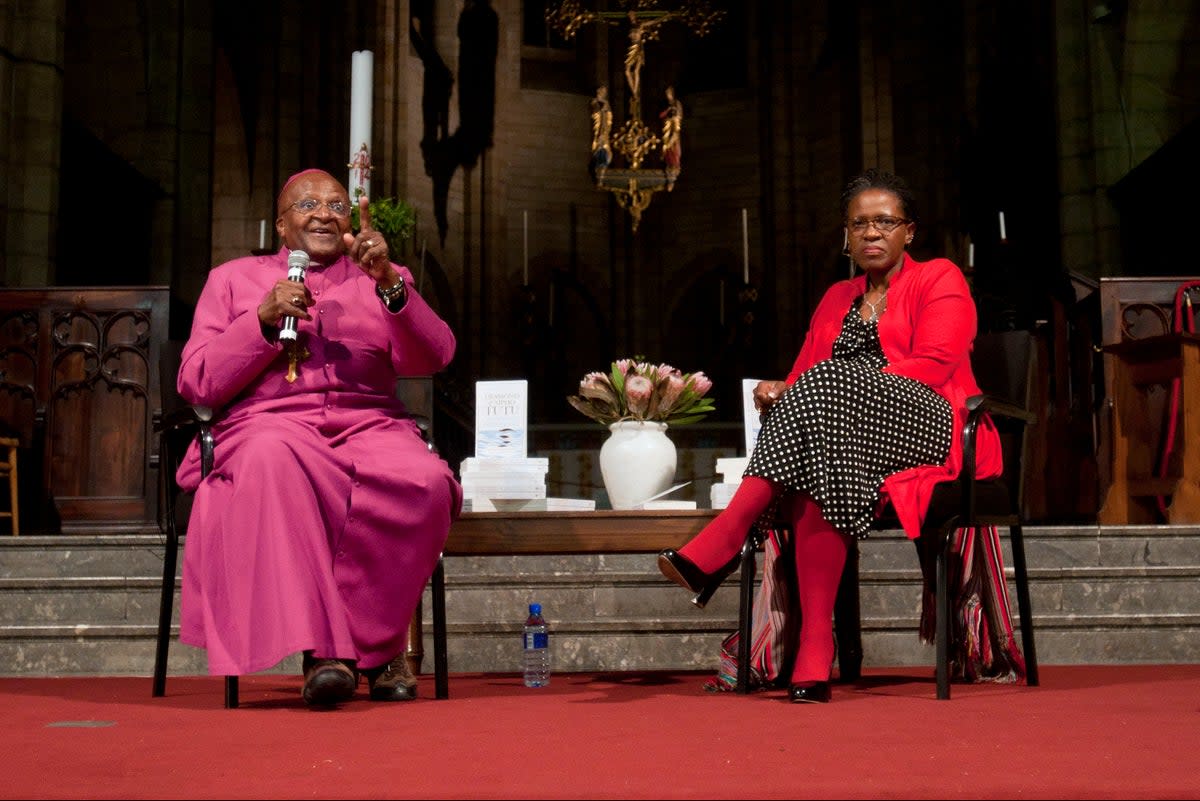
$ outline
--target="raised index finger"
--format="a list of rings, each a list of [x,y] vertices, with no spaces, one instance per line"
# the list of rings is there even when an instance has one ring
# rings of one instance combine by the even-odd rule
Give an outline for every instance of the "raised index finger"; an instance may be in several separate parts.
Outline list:
[[[369,208],[369,199],[364,193],[358,197],[359,209],[360,231],[364,231],[371,230]]]

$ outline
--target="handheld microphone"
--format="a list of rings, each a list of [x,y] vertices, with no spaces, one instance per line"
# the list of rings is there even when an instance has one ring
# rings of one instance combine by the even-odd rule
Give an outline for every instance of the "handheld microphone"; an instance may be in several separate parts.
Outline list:
[[[310,261],[307,252],[299,250],[294,250],[289,253],[288,260],[288,280],[303,283],[307,267]],[[298,318],[289,315],[285,317],[279,336],[281,340],[295,341],[297,337],[296,327]]]

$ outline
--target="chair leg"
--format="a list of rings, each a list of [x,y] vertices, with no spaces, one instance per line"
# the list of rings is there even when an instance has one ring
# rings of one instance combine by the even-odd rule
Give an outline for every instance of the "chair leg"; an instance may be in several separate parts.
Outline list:
[[[440,699],[448,699],[448,668],[444,570],[443,557],[439,556],[431,581],[435,676],[435,698]]]
[[[13,446],[10,456],[10,491],[12,534],[14,537],[19,536],[19,486],[17,456],[16,446]]]
[[[752,528],[741,548],[739,613],[738,632],[738,660],[736,686],[736,692],[743,694],[750,694],[750,671],[754,583],[756,571],[756,539]]]
[[[1017,596],[1023,650],[1025,661],[1027,686],[1037,686],[1039,683],[1037,658],[1034,638],[1027,569],[1021,524],[1010,525],[1010,537],[1014,571],[1014,578]]]
[[[414,676],[420,674],[424,655],[423,630],[423,604],[419,599],[409,624],[408,636],[405,652],[405,658],[409,672]]]
[[[165,686],[174,595],[175,591],[179,540],[177,532],[172,523],[168,524],[163,563],[163,573],[160,598],[160,605],[152,686],[152,697],[161,697],[165,695]]]
[[[861,620],[859,574],[859,551],[856,539],[852,540],[848,548],[845,566],[838,588],[834,609],[834,623],[837,645],[837,659],[840,681],[851,682],[860,679],[863,654],[861,631]]]
[[[237,708],[239,704],[239,691],[238,676],[234,675],[225,677],[224,687],[225,699],[225,707],[229,709]]]
[[[942,532],[942,543],[937,555],[936,570],[936,613],[935,634],[937,699],[947,701],[950,697],[949,669],[951,600],[948,584],[948,568],[952,539],[949,532]]]

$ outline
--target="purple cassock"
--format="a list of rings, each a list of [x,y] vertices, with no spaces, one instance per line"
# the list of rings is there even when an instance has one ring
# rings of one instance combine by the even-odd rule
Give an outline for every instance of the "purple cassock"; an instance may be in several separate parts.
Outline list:
[[[460,507],[463,493],[446,461],[431,453],[395,393],[396,377],[430,375],[445,368],[456,348],[450,327],[410,287],[406,306],[392,315],[376,294],[374,281],[349,259],[310,267],[304,280],[314,300],[310,321],[297,320],[298,342],[307,352],[293,384],[286,380],[288,360],[279,343],[265,337],[256,309],[277,281],[287,276],[287,248],[274,255],[236,259],[212,269],[201,293],[178,379],[179,392],[189,403],[215,408],[215,459],[212,472],[201,481],[197,443],[193,443],[176,476],[183,490],[196,490],[184,554],[180,641],[206,650],[211,675],[237,675],[268,669],[295,652],[312,649],[317,657],[356,659],[361,670],[386,664],[405,649],[409,623]],[[411,287],[411,271],[396,265]]]

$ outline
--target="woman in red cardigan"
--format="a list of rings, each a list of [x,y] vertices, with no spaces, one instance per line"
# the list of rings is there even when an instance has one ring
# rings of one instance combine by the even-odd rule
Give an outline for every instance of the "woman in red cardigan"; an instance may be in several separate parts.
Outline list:
[[[851,537],[864,538],[883,500],[890,500],[908,537],[916,539],[935,484],[957,476],[961,465],[961,430],[966,417],[965,398],[980,391],[969,361],[977,323],[975,304],[960,269],[946,258],[917,263],[905,252],[916,230],[912,193],[900,177],[870,169],[851,180],[841,196],[848,252],[863,274],[831,286],[818,305],[798,357],[785,381],[761,381],[752,394],[764,421],[742,481],[728,507],[686,545],[661,552],[657,563],[666,577],[696,594],[700,606],[734,569],[747,531],[764,514],[775,515],[776,501],[785,500],[793,528],[801,625],[788,696],[793,703],[822,703],[831,700],[830,673],[834,656],[833,605]],[[999,437],[990,426],[980,430],[977,456],[979,477],[995,477],[1002,471]]]

